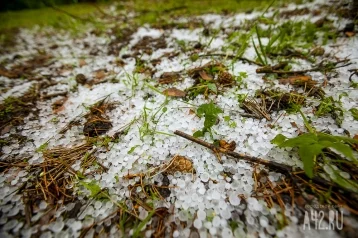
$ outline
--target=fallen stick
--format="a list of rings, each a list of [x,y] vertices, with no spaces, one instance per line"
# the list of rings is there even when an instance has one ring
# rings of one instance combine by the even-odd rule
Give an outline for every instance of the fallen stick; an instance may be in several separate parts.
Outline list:
[[[292,171],[292,167],[285,165],[272,161],[270,161],[255,157],[246,155],[242,153],[239,153],[227,150],[209,143],[180,131],[177,130],[173,133],[175,134],[189,140],[201,145],[214,151],[217,151],[235,158],[239,160],[242,159],[252,163],[256,163],[264,165],[283,172],[285,173],[289,173]]]
[[[270,66],[265,66],[261,68],[256,69],[256,73],[258,74],[263,73],[267,73],[286,74],[302,74],[310,72],[320,71],[331,70],[348,66],[352,64],[353,63],[347,63],[350,60],[343,60],[333,63],[334,67],[329,68],[328,64],[324,65],[322,62],[316,67],[309,69],[303,70],[291,71],[277,70]],[[347,64],[344,64],[339,66],[336,65],[340,63],[345,63]]]
[[[226,57],[230,59],[234,59],[242,61],[253,64],[260,66],[262,66],[264,65],[260,63],[249,59],[248,58],[240,57],[234,55],[226,54],[217,53],[213,53],[211,54],[206,54],[198,55],[198,57]]]

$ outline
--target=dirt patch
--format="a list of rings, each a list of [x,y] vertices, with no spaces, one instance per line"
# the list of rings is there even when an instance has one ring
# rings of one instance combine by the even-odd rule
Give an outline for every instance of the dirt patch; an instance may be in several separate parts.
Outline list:
[[[145,36],[132,47],[133,52],[134,51],[133,55],[136,56],[145,53],[149,55],[151,55],[153,52],[155,50],[167,48],[167,44],[164,36],[157,38],[153,38],[149,36]]]
[[[52,56],[45,54],[41,54],[36,56],[35,56],[29,60],[14,66],[10,69],[6,69],[5,67],[0,67],[0,75],[11,79],[20,78],[24,78],[33,79],[35,75],[33,71],[38,68],[45,67],[47,67],[53,63],[49,61],[52,59]]]
[[[24,118],[28,116],[32,112],[37,112],[36,105],[36,101],[38,98],[38,94],[36,91],[36,87],[32,87],[22,96],[17,98],[11,97],[6,98],[2,104],[0,104],[0,127],[1,135],[7,133],[12,127],[17,126],[23,124]]]
[[[118,55],[123,47],[124,47],[128,44],[130,40],[132,35],[136,30],[135,28],[129,28],[119,29],[116,27],[115,27],[111,29],[112,33],[112,35],[115,35],[116,36],[114,40],[112,40],[108,46],[108,54],[111,55]]]

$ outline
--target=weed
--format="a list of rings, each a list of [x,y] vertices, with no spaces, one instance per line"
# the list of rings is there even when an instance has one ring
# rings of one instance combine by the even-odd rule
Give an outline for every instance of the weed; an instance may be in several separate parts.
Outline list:
[[[350,111],[354,119],[354,120],[358,120],[358,109],[356,108],[352,108],[348,111]]]
[[[37,154],[38,153],[41,153],[45,150],[47,149],[48,145],[48,141],[44,143],[36,149]]]
[[[131,97],[134,97],[135,95],[136,87],[138,86],[139,82],[139,75],[136,73],[131,74],[127,73],[126,74],[126,80],[123,81],[124,84],[128,87],[130,87],[131,91]]]
[[[358,143],[358,140],[352,139],[348,137],[339,136],[335,136],[320,132],[316,132],[314,128],[309,125],[307,120],[302,112],[300,113],[304,119],[305,124],[309,131],[310,132],[305,133],[294,138],[288,138],[281,134],[278,134],[271,142],[277,145],[281,148],[286,147],[298,147],[298,153],[303,163],[304,170],[307,176],[310,178],[314,177],[314,172],[318,157],[320,156],[324,158],[325,162],[323,167],[327,169],[331,167],[330,163],[325,156],[325,152],[327,148],[332,148],[344,155],[348,159],[347,162],[357,166],[358,161],[355,157],[351,145]],[[354,192],[358,192],[358,184],[350,180],[337,175],[337,170],[333,170],[328,174],[334,182],[343,187]]]
[[[139,128],[140,139],[143,141],[145,136],[150,136],[152,139],[152,143],[154,143],[154,135],[157,134],[161,134],[169,136],[173,136],[170,134],[165,132],[157,131],[156,128],[162,116],[167,112],[167,108],[166,105],[168,104],[169,100],[167,97],[165,100],[153,114],[149,115],[148,111],[152,111],[152,109],[150,109],[145,106],[144,106],[142,115],[141,116],[141,120],[142,124]]]
[[[137,229],[136,227],[133,233],[133,237],[140,237],[140,233],[143,228],[150,220],[155,213],[155,210],[151,211],[145,219],[138,224]]]
[[[212,102],[208,103],[210,104],[203,104],[198,107],[197,111],[197,115],[200,117],[204,116],[205,118],[204,122],[204,126],[202,130],[197,131],[192,135],[195,137],[203,137],[207,131],[208,132],[209,132],[211,137],[213,137],[211,127],[215,125],[218,119],[218,114],[223,113],[223,111]]]
[[[230,128],[236,128],[237,125],[236,122],[231,120],[230,116],[224,116],[223,118],[225,122],[227,122]]]
[[[82,181],[80,181],[80,185],[81,185],[86,188],[86,189],[90,191],[90,197],[93,198],[100,200],[101,199],[106,199],[108,198],[108,194],[102,194],[105,193],[97,183],[96,181],[92,180],[88,182]]]
[[[235,79],[237,83],[238,86],[242,85],[246,86],[246,82],[245,84],[244,79],[246,79],[248,76],[246,72],[239,72],[239,75],[235,77]]]
[[[334,100],[333,97],[326,97],[322,99],[315,114],[317,117],[330,113],[335,120],[338,125],[341,125],[343,120],[343,115],[344,115],[342,106],[342,102],[340,100],[343,95],[340,95],[338,100]]]
[[[266,48],[262,45],[261,38],[257,25],[255,27],[258,40],[260,49],[260,51],[259,51],[254,42],[252,38],[252,42],[257,56],[262,65],[268,65],[267,59],[267,55]]]

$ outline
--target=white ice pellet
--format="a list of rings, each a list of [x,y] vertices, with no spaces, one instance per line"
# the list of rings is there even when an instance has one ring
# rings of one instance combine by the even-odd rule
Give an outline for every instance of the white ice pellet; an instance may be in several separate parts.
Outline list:
[[[209,174],[205,172],[204,173],[200,175],[201,181],[206,182],[208,182],[209,178]]]
[[[178,179],[177,182],[177,186],[181,188],[184,188],[185,186],[185,181],[181,179]]]
[[[49,227],[49,229],[55,233],[60,232],[64,227],[64,222],[60,220],[59,220],[55,222],[50,224]]]
[[[220,217],[219,216],[215,216],[212,222],[213,226],[215,227],[219,227],[220,225]]]
[[[263,216],[261,216],[259,220],[260,221],[260,225],[265,228],[266,227],[268,226],[268,221],[267,217]]]
[[[16,227],[18,223],[18,221],[14,219],[15,220],[11,220],[6,223],[2,228],[4,231],[8,231]]]
[[[234,206],[240,205],[241,200],[238,196],[238,194],[234,192],[235,193],[231,193],[229,197],[229,202]]]
[[[47,205],[46,201],[42,200],[44,201],[41,201],[39,205],[39,209],[42,210],[46,209]]]
[[[198,218],[198,219],[203,220],[206,218],[206,212],[202,210],[198,210],[197,214]]]
[[[221,196],[219,192],[215,190],[212,192],[212,199],[219,200]]]
[[[202,225],[202,221],[199,219],[195,219],[193,225],[194,223],[194,227],[198,229],[201,229]]]

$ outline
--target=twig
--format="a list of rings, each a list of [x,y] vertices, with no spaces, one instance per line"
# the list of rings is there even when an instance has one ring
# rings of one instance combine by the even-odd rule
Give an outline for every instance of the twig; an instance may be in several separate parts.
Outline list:
[[[272,66],[267,66],[260,68],[256,69],[256,73],[267,73],[286,74],[302,74],[310,72],[327,70],[331,70],[339,68],[348,66],[352,64],[353,63],[347,63],[343,65],[337,66],[336,65],[340,63],[344,63],[350,61],[346,59],[347,60],[343,60],[333,63],[332,63],[335,67],[330,68],[328,65],[324,65],[322,61],[317,67],[305,70],[289,71],[276,70],[271,67]]]
[[[254,61],[243,57],[239,57],[234,55],[224,54],[218,53],[214,53],[212,54],[206,54],[198,55],[198,57],[227,57],[227,58],[240,60],[248,63],[254,64],[260,66],[264,66],[261,63],[257,62]]]
[[[288,173],[292,171],[292,167],[285,165],[277,163],[277,162],[265,160],[260,158],[255,157],[246,155],[242,153],[233,152],[214,145],[206,142],[202,140],[189,135],[183,132],[177,130],[173,133],[175,134],[189,140],[199,144],[205,147],[225,154],[235,158],[239,160],[242,159],[252,163],[256,163],[264,165],[280,171],[286,173]]]

